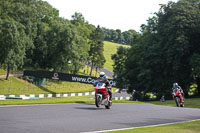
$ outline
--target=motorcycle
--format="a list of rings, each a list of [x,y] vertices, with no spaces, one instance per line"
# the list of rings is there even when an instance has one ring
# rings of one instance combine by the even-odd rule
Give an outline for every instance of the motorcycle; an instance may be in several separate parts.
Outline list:
[[[182,94],[180,91],[180,89],[176,88],[174,88],[173,91],[172,95],[174,100],[175,100],[175,102],[178,108],[179,107],[184,107],[183,95]]]
[[[98,106],[98,109],[101,105],[105,105],[105,107],[106,109],[110,109],[112,104],[112,99],[110,99],[110,96],[106,87],[105,83],[101,82],[97,82],[95,86],[95,104],[97,108]]]

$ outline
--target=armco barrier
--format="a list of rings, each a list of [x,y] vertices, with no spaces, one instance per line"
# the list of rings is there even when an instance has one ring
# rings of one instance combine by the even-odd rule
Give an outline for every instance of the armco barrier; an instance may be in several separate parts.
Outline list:
[[[0,95],[0,100],[5,100],[7,98],[3,95]]]
[[[0,100],[13,99],[34,99],[45,98],[58,97],[62,97],[77,96],[86,96],[93,95],[96,93],[94,92],[84,92],[82,93],[71,93],[55,94],[38,94],[22,95],[0,95]],[[130,97],[113,97],[115,98],[111,98],[114,100],[130,100]]]
[[[95,94],[94,90],[93,92],[89,92],[75,93],[69,93],[53,94],[38,94],[22,95],[0,95],[0,100],[11,99],[32,99],[45,98],[58,97],[62,97],[77,96],[84,96],[93,95]]]

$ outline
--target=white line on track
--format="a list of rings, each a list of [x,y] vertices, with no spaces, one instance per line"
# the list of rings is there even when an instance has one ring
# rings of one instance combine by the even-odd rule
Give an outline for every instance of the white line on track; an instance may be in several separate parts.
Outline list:
[[[188,122],[192,122],[200,120],[200,119],[196,119],[194,120],[184,121],[180,122],[176,122],[161,124],[154,125],[144,126],[137,127],[123,128],[118,129],[104,130],[99,131],[85,132],[82,133],[99,133],[106,132],[117,131],[124,130],[135,129],[139,128],[154,127],[168,125],[170,125],[175,124]]]

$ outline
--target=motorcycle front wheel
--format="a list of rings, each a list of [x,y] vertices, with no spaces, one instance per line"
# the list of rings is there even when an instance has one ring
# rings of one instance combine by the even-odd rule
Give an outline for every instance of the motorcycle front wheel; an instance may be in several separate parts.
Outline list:
[[[179,97],[175,97],[175,102],[178,108],[179,106],[180,108],[180,98]]]
[[[101,97],[99,95],[95,95],[95,103],[96,107],[100,107],[101,103]]]

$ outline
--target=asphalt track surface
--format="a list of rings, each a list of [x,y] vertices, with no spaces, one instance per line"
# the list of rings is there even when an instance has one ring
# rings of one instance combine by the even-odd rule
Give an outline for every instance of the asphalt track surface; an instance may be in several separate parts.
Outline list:
[[[104,107],[96,108],[94,104],[89,104],[83,103],[81,104],[78,103],[74,104],[62,104],[44,105],[12,106],[0,106],[0,133],[71,133],[100,131],[105,130],[125,128],[145,126],[160,124],[170,123],[175,122],[181,122],[191,120],[200,119],[200,109],[185,108],[171,107],[155,105],[147,104],[123,103],[114,103],[111,109],[105,109]]]

